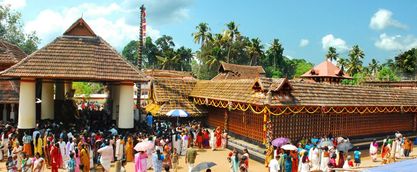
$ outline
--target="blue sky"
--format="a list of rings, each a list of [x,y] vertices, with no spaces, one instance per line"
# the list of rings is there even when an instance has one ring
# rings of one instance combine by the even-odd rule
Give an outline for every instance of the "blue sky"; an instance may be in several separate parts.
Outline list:
[[[195,31],[195,26],[202,22],[208,23],[212,31],[217,33],[224,31],[226,23],[233,21],[237,23],[242,34],[251,37],[259,37],[266,46],[275,38],[280,39],[285,48],[284,55],[295,58],[304,58],[316,64],[322,62],[328,46],[335,46],[341,55],[346,57],[348,50],[357,43],[365,52],[365,65],[373,58],[382,62],[409,48],[417,47],[417,1],[410,0],[396,1],[381,0],[377,1],[361,1],[357,0],[345,1],[335,1],[327,0],[317,1],[305,0],[301,1],[279,0],[258,1],[240,0],[229,0],[225,1],[217,0],[141,0],[93,0],[89,1],[75,0],[66,1],[56,0],[3,0],[2,3],[11,4],[12,8],[22,13],[26,31],[36,31],[42,40],[41,46],[45,45],[64,32],[66,28],[79,17],[83,16],[97,34],[101,36],[120,51],[127,42],[138,37],[138,3],[144,3],[147,8],[148,35],[155,39],[164,34],[172,36],[177,46],[185,46],[196,50],[199,46],[194,43],[191,33]]]

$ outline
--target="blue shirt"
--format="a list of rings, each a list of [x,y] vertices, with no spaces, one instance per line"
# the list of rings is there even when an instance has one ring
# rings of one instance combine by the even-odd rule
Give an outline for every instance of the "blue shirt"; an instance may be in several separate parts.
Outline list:
[[[153,119],[152,115],[148,115],[146,118],[146,119],[148,126],[150,126],[151,127],[153,123]]]
[[[355,151],[354,152],[354,158],[356,159],[360,159],[361,153],[361,152],[357,150]]]

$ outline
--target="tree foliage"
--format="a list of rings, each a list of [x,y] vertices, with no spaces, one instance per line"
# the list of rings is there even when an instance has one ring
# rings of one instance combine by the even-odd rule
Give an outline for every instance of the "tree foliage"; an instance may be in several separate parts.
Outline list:
[[[0,6],[0,38],[5,40],[15,45],[16,45],[21,49],[27,54],[31,54],[32,52],[36,51],[40,42],[40,40],[34,31],[28,34],[24,33],[23,28],[23,23],[21,20],[21,13],[18,12],[10,9],[8,6]]]
[[[417,72],[417,49],[415,48],[413,48],[409,50],[402,53],[401,53],[394,58],[396,67],[398,67],[400,73],[406,77],[410,78],[414,78]]]

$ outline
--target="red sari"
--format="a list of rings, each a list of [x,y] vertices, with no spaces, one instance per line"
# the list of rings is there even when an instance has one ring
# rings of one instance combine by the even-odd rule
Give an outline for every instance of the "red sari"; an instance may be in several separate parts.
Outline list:
[[[216,141],[216,148],[217,148],[221,147],[222,143],[222,133],[220,129],[216,129],[215,133]]]
[[[58,172],[59,164],[59,158],[61,155],[59,152],[59,148],[55,146],[52,146],[50,151],[50,155],[51,161],[50,160],[51,168],[52,172]]]
[[[298,171],[298,167],[299,161],[298,156],[296,151],[292,151],[291,150],[290,155],[292,158],[293,159],[292,164],[292,172],[296,172]]]

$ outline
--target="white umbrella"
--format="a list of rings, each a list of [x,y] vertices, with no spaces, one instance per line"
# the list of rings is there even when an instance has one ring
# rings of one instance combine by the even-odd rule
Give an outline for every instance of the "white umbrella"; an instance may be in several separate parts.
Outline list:
[[[280,147],[283,149],[286,150],[297,150],[297,147],[291,144],[287,144]]]
[[[153,147],[153,146],[150,142],[146,141],[142,141],[144,142],[140,142],[135,145],[134,149],[137,151],[147,151],[148,149],[152,149]]]
[[[170,117],[189,117],[189,114],[183,110],[177,109],[173,109],[175,110],[170,110],[166,115]]]

